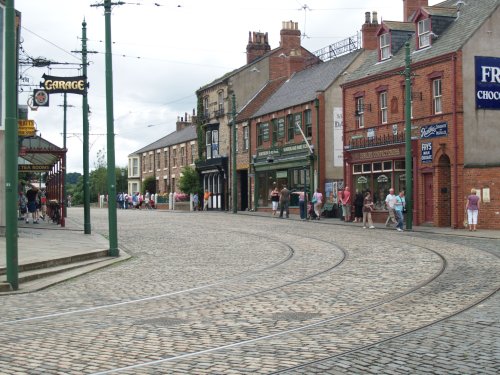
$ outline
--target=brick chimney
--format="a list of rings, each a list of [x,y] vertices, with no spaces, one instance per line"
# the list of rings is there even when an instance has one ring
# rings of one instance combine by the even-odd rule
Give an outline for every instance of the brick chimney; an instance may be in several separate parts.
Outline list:
[[[178,116],[176,124],[176,131],[179,131],[193,124],[192,119],[189,118],[187,113],[186,111],[184,117]]]
[[[403,0],[403,18],[404,22],[405,22],[409,21],[411,17],[416,11],[422,7],[427,6],[428,6],[428,0]]]
[[[362,45],[365,50],[376,50],[378,47],[378,42],[377,38],[376,33],[380,25],[378,24],[377,17],[377,12],[372,12],[372,17],[370,20],[370,12],[365,12],[365,22],[362,26]]]
[[[282,28],[280,32],[280,47],[287,51],[297,50],[296,51],[300,50],[301,44],[301,33],[298,27],[298,22],[288,21],[282,21]]]
[[[246,48],[247,52],[247,64],[252,62],[266,53],[271,50],[268,40],[268,34],[259,32],[249,32],[249,40]]]

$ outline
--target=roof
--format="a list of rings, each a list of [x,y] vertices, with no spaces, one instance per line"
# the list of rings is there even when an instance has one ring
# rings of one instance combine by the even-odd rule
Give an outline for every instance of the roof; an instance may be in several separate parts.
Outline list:
[[[473,2],[469,1],[463,5],[458,16],[437,38],[433,39],[431,46],[415,52],[415,33],[409,38],[412,63],[416,63],[461,50],[474,33],[485,21],[500,5],[500,0],[477,0]],[[378,58],[378,50],[371,51],[367,56],[366,60],[357,70],[347,77],[346,83],[358,80],[392,70],[401,69],[405,64],[405,49],[402,48],[389,59],[380,62]],[[438,8],[449,7],[453,7],[457,0],[448,0],[439,4]]]
[[[237,119],[237,123],[248,119],[268,100],[270,96],[274,94],[277,90],[288,78],[285,77],[271,81],[268,81],[264,87],[246,104],[238,114]]]
[[[409,22],[389,21],[382,21],[384,25],[386,25],[388,29],[393,30],[402,31],[406,31],[415,32],[415,25],[413,22]]]
[[[424,11],[431,16],[452,17],[456,17],[457,15],[457,10],[456,6],[451,7],[429,6],[425,6],[427,7],[422,7],[423,11]]]
[[[140,149],[136,151],[129,155],[139,154],[144,152],[151,151],[170,146],[197,139],[197,134],[195,125],[190,125],[178,131],[175,131]]]
[[[66,154],[66,150],[55,145],[44,139],[39,136],[35,136],[33,137],[27,137],[22,139],[20,146],[25,150],[26,154],[18,158],[18,164],[21,165],[32,164],[30,165],[48,166],[52,167],[54,165]]]
[[[361,52],[361,50],[357,50],[320,64],[319,64],[298,72],[293,75],[276,91],[262,107],[253,114],[253,117],[260,116],[286,108],[305,103],[316,99],[317,92],[325,90],[339,77]]]

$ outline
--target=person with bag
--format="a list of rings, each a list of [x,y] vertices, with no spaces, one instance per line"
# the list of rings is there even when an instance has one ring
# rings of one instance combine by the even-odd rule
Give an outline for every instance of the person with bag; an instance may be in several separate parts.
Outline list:
[[[275,186],[271,193],[271,197],[272,207],[273,216],[276,216],[277,211],[280,199],[280,193],[277,187],[278,186]]]
[[[321,211],[322,203],[323,196],[319,189],[320,188],[317,188],[315,193],[314,193],[312,198],[312,202],[314,206],[314,210],[318,221],[319,220],[320,220]]]
[[[371,213],[373,210],[373,199],[372,199],[370,191],[366,191],[363,203],[363,228],[366,229],[368,224],[370,229],[374,229]]]

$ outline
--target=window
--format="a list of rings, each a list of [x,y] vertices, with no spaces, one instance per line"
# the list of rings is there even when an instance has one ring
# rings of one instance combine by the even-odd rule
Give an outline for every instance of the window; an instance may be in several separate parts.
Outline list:
[[[277,135],[278,139],[281,139],[285,137],[285,119],[283,118],[279,118],[277,121]]]
[[[186,164],[186,158],[185,147],[181,147],[180,150],[180,165],[183,166]]]
[[[209,97],[207,96],[206,95],[203,99],[203,106],[205,120],[209,118],[209,108],[208,110],[209,104]]]
[[[288,115],[287,118],[287,140],[290,141],[294,139],[294,134],[295,134],[294,130],[294,126],[293,115]]]
[[[206,155],[207,159],[215,158],[219,156],[218,151],[219,147],[218,136],[218,130],[210,130],[206,132]]]
[[[310,110],[306,110],[304,113],[305,132],[306,137],[312,137],[312,111]]]
[[[301,134],[302,122],[302,117],[301,113],[298,113],[294,115],[294,122],[295,134]]]
[[[173,168],[176,168],[177,166],[177,151],[178,150],[174,149],[172,151],[172,160]]]
[[[356,122],[357,128],[364,128],[364,97],[360,97],[356,98],[356,111],[355,109]]]
[[[436,79],[432,81],[433,89],[433,110],[434,114],[437,114],[442,113],[442,84],[441,79]]]
[[[429,46],[430,44],[430,19],[424,19],[418,22],[418,32],[419,48],[423,48]]]
[[[132,159],[132,176],[134,176],[134,177],[139,175],[139,160],[137,158],[133,158],[135,159]]]
[[[236,125],[234,123],[234,126],[236,126],[235,137],[235,147],[237,153],[239,150],[239,143],[238,130],[238,126]]]
[[[262,146],[264,142],[269,140],[269,124],[267,123],[262,123],[257,126],[258,131],[257,137],[258,139],[258,146]]]
[[[277,140],[277,122],[276,120],[272,120],[272,139],[273,145]]]
[[[224,93],[223,91],[219,91],[218,94],[218,115],[220,116],[224,114]]]
[[[380,118],[380,120],[382,124],[386,124],[388,121],[388,116],[387,97],[387,93],[386,91],[379,93]]]
[[[380,60],[385,60],[391,57],[390,35],[391,34],[387,33],[386,33],[381,35],[379,39],[380,47]]]
[[[159,170],[161,166],[161,163],[160,152],[159,150],[156,154],[156,169]]]
[[[146,172],[147,168],[146,161],[146,155],[143,155],[142,162],[142,168],[143,172]]]
[[[191,164],[193,164],[195,162],[196,158],[196,144],[191,144]]]
[[[168,150],[164,150],[164,168],[167,169],[169,165],[169,163]]]
[[[149,156],[149,171],[153,171],[154,165],[154,156],[152,152]]]
[[[243,148],[244,150],[248,150],[249,148],[249,128],[250,127],[247,126],[243,127]]]

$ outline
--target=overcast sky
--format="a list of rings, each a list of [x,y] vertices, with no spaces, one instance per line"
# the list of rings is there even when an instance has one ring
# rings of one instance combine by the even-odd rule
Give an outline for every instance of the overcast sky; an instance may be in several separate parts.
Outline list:
[[[248,2],[233,0],[176,0],[136,1],[131,0],[112,8],[114,119],[116,166],[126,167],[129,154],[174,131],[177,118],[187,112],[191,114],[196,105],[195,90],[227,73],[246,64],[246,48],[249,31],[268,32],[271,49],[278,48],[282,21],[297,21],[303,36],[302,45],[312,52],[355,34],[361,29],[365,11],[378,11],[378,19],[403,21],[403,0],[309,0],[305,2],[297,0],[255,0]],[[73,52],[81,50],[82,21],[87,21],[87,49],[96,53],[89,54],[88,80],[90,85],[88,98],[90,109],[90,168],[94,169],[97,152],[106,149],[105,31],[103,7],[92,7],[103,0],[15,0],[15,8],[22,13],[22,57],[42,57],[57,63],[48,68],[21,67],[22,85],[39,84],[44,73],[57,76],[74,76],[80,74],[81,55]],[[67,172],[82,172],[82,96],[73,94],[68,94],[68,107]],[[42,137],[59,146],[63,146],[63,94],[51,94],[49,107],[30,112],[29,118],[35,120]],[[34,87],[24,86],[19,98],[20,104],[25,104]],[[429,0],[429,6],[439,2]]]

